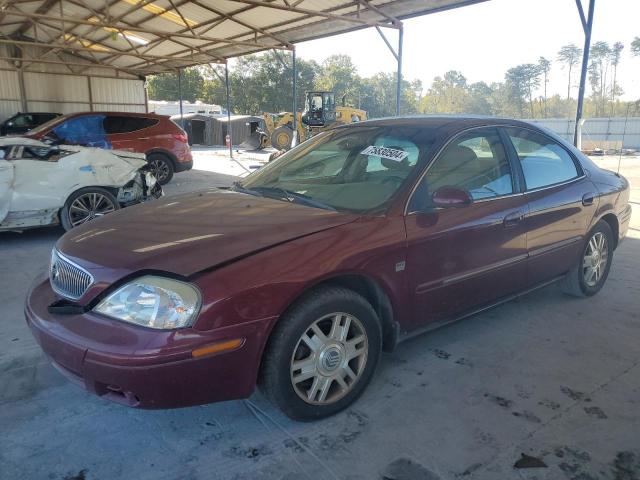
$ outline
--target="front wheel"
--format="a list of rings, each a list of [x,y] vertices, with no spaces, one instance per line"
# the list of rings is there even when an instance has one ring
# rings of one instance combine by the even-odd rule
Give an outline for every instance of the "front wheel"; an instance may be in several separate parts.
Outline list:
[[[591,296],[597,293],[603,286],[608,276],[613,256],[613,234],[611,228],[607,222],[600,220],[588,234],[579,259],[563,281],[562,288],[565,293],[580,297]]]
[[[278,150],[286,150],[290,149],[293,139],[293,131],[288,125],[284,125],[275,129],[271,135],[271,140],[272,146]]]
[[[363,297],[350,290],[337,287],[325,287],[314,291],[304,297],[281,318],[273,333],[265,355],[262,372],[261,385],[270,399],[289,417],[298,420],[310,420],[322,418],[336,413],[350,405],[362,393],[374,373],[381,351],[381,326],[375,311]]]
[[[106,189],[98,187],[87,187],[74,192],[65,203],[61,211],[61,223],[66,231],[92,220],[100,217],[119,209],[120,206],[115,196]]]

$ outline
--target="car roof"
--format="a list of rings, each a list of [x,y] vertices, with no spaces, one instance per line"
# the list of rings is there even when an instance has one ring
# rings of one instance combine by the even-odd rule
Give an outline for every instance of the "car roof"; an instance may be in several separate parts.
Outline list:
[[[70,118],[76,116],[94,115],[115,116],[133,117],[156,118],[169,118],[165,115],[161,115],[154,113],[130,112],[104,111],[89,111],[85,112],[76,112],[64,115]]]
[[[361,125],[366,126],[418,126],[436,128],[459,126],[468,127],[491,125],[510,125],[528,127],[536,125],[529,122],[510,118],[468,114],[460,115],[426,115],[417,115],[393,117],[387,117],[376,119],[367,120],[353,124],[348,124],[348,126],[357,126]]]

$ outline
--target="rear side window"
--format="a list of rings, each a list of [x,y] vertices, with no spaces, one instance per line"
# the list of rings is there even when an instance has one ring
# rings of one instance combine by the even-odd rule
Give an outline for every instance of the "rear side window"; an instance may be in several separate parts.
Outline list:
[[[35,124],[35,122],[42,123],[46,122],[57,117],[57,115],[53,114],[34,114]]]
[[[116,116],[106,116],[104,122],[104,129],[107,134],[118,134],[134,132],[140,130],[154,126],[158,123],[157,119],[142,117]]]
[[[19,115],[15,117],[12,121],[12,126],[19,127],[25,127],[33,124],[33,119],[31,115],[27,114],[22,114],[24,115]]]
[[[527,188],[529,190],[545,187],[565,182],[578,177],[579,172],[574,161],[568,152],[558,143],[546,136],[530,130],[514,128],[507,128],[506,131],[518,155],[522,168]]]

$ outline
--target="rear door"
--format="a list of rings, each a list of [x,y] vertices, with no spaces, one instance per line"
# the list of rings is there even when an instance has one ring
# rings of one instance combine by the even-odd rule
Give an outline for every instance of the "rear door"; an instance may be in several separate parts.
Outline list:
[[[406,218],[408,245],[406,267],[416,315],[415,325],[454,316],[492,302],[499,298],[522,289],[526,281],[526,237],[523,220],[526,214],[527,202],[519,192],[518,178],[514,174],[500,135],[496,128],[481,128],[468,131],[454,138],[433,162],[413,193]],[[434,208],[430,199],[436,190],[446,185],[467,190],[473,199],[473,204],[456,208]]]
[[[562,275],[570,269],[578,258],[589,223],[595,212],[597,205],[597,197],[595,187],[583,171],[579,163],[568,150],[554,139],[537,131],[518,127],[510,127],[504,129],[510,141],[509,149],[516,155],[521,166],[526,191],[525,196],[528,205],[529,213],[526,219],[528,254],[528,285],[533,286]]]
[[[130,151],[144,153],[154,145],[149,145],[153,142],[150,129],[158,123],[158,119],[144,117],[108,115],[104,120],[104,128],[113,149]]]

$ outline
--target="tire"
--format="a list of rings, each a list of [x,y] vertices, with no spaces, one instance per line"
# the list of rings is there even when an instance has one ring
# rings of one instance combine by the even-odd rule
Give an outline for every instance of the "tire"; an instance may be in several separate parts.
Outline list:
[[[172,160],[162,153],[152,153],[147,156],[147,161],[151,167],[151,170],[159,183],[162,185],[169,183],[173,177],[175,169]]]
[[[288,126],[284,125],[277,128],[272,132],[271,136],[271,140],[272,146],[278,150],[287,150],[291,148],[293,137],[293,133],[292,129]]]
[[[579,297],[586,297],[594,295],[602,288],[608,276],[612,261],[614,240],[612,231],[607,222],[600,220],[588,234],[575,264],[563,280],[561,286],[564,293]],[[598,251],[597,255],[593,255],[594,249]]]
[[[261,372],[260,385],[267,397],[288,416],[295,420],[308,421],[330,416],[346,408],[358,398],[370,381],[379,360],[382,344],[382,332],[380,322],[373,308],[363,297],[352,291],[341,287],[321,287],[304,296],[281,317],[270,338],[265,354]],[[295,370],[294,362],[303,367]],[[310,345],[315,345],[316,350],[311,350]]]
[[[60,213],[60,217],[63,228],[68,231],[75,227],[121,208],[115,196],[109,190],[99,187],[87,187],[76,191],[68,198]]]

